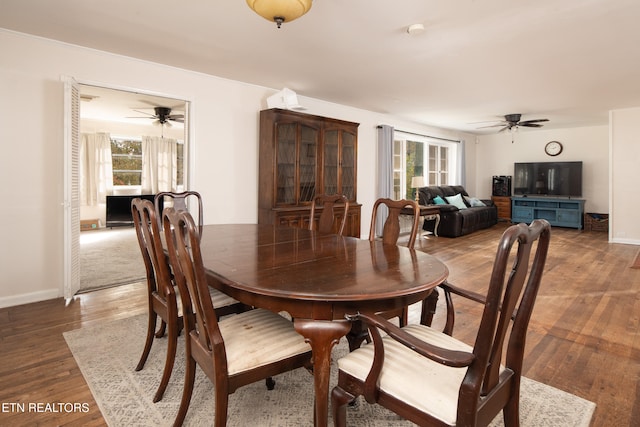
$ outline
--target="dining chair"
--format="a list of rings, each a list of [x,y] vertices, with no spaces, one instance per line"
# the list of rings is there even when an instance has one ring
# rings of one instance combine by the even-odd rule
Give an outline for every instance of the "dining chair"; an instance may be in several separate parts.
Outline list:
[[[134,198],[132,202],[131,210],[137,237],[146,271],[146,277],[148,305],[148,325],[144,348],[140,359],[135,370],[140,371],[144,366],[149,355],[154,339],[164,337],[166,332],[168,339],[167,351],[163,373],[159,386],[153,398],[154,403],[161,400],[170,378],[174,364],[177,345],[177,338],[183,326],[182,317],[182,306],[177,294],[172,272],[165,255],[154,204],[149,200]],[[217,291],[211,294],[212,303],[216,309],[216,315],[221,316],[246,311],[247,307],[236,300],[221,292]],[[156,332],[157,321],[160,317],[161,324]]]
[[[387,217],[384,223],[381,237],[384,244],[397,245],[401,229],[400,219],[403,209],[409,209],[413,211],[412,222],[407,245],[410,249],[414,249],[416,238],[418,233],[420,218],[420,207],[416,201],[404,199],[400,200],[394,200],[386,198],[377,199],[373,206],[372,216],[369,236],[369,240],[372,241],[376,239],[376,221],[381,207],[385,206],[387,210]],[[390,311],[384,314],[389,318],[398,316],[400,326],[406,325],[408,321],[408,306],[401,309]]]
[[[401,199],[403,200],[394,200],[386,198],[380,198],[374,202],[369,236],[369,240],[372,241],[376,239],[376,220],[381,210],[381,206],[385,206],[388,214],[385,220],[381,236],[384,244],[391,244],[396,245],[399,238],[401,229],[400,218],[403,209],[407,208],[413,210],[413,219],[411,229],[409,233],[409,239],[407,245],[410,248],[414,248],[420,220],[420,209],[418,203],[413,200]]]
[[[313,230],[317,228],[317,232],[324,234],[334,234],[343,235],[344,230],[347,219],[349,204],[348,198],[344,195],[340,194],[328,195],[321,194],[315,196],[312,202],[309,221],[309,229]],[[317,205],[322,205],[322,212],[316,226],[315,215]],[[336,204],[341,204],[343,207],[336,212]],[[342,212],[341,220],[337,215]]]
[[[165,206],[173,207],[177,211],[189,211],[189,201],[196,203],[198,214],[198,225],[199,235],[202,236],[203,226],[203,209],[202,198],[199,192],[195,191],[186,191],[182,192],[160,192],[155,195],[154,200],[155,211],[160,230],[162,230],[162,213]],[[252,308],[243,304],[223,293],[213,288],[210,288],[210,294],[218,317],[248,310]]]
[[[366,324],[373,339],[372,343],[363,346],[338,360],[338,384],[332,391],[334,426],[344,426],[346,422],[346,405],[362,394],[368,403],[376,403],[421,426],[486,426],[502,411],[505,426],[512,427],[519,426],[519,394],[527,329],[543,274],[550,240],[550,224],[545,220],[534,220],[530,226],[523,223],[511,226],[504,232],[499,243],[486,295],[480,299],[484,307],[473,346],[468,345],[443,332],[422,324],[413,324],[400,328],[379,315],[357,314],[347,317]],[[469,294],[462,289],[442,285],[448,292],[463,296]],[[478,294],[470,293],[469,299],[478,301]]]
[[[163,395],[171,375],[174,363],[177,346],[177,337],[182,327],[181,310],[177,301],[177,294],[171,279],[166,257],[158,257],[158,248],[162,252],[162,244],[156,218],[154,205],[151,201],[139,198],[132,199],[131,209],[137,237],[146,270],[146,275],[148,306],[148,324],[146,338],[143,352],[135,370],[140,371],[144,366],[149,355],[154,339],[162,337],[168,332],[168,341],[166,359],[160,384],[153,398],[154,403],[159,401]],[[157,318],[161,319],[161,325],[156,332]]]
[[[166,208],[163,215],[164,232],[169,254],[169,264],[173,267],[182,302],[186,349],[185,381],[181,403],[173,426],[181,426],[188,410],[194,386],[196,366],[200,367],[212,382],[215,405],[214,426],[221,427],[227,424],[228,396],[240,387],[264,378],[272,389],[274,384],[272,376],[302,367],[311,368],[311,349],[302,336],[295,331],[292,322],[279,314],[259,308],[221,319],[217,318],[209,297],[209,287],[200,249],[199,233],[189,212]]]
[[[200,235],[202,235],[203,223],[203,213],[202,198],[199,192],[193,191],[185,191],[183,192],[160,192],[155,195],[154,200],[155,209],[160,229],[162,230],[162,211],[165,206],[171,206],[177,210],[189,210],[188,207],[189,201],[192,200],[197,203],[198,215],[198,226]]]

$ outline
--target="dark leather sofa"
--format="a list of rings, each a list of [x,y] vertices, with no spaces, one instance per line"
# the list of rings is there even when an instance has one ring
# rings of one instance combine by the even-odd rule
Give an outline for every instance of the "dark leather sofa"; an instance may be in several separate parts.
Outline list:
[[[471,207],[465,202],[467,209],[462,209],[450,204],[439,205],[440,209],[440,221],[438,229],[438,236],[451,237],[456,237],[469,234],[475,231],[493,226],[498,222],[497,206],[490,200],[481,200],[487,206]],[[428,186],[419,189],[420,205],[435,205],[433,199],[438,195],[442,198],[459,194],[465,196],[469,196],[463,186]],[[424,221],[424,229],[432,232],[435,225],[435,220]]]

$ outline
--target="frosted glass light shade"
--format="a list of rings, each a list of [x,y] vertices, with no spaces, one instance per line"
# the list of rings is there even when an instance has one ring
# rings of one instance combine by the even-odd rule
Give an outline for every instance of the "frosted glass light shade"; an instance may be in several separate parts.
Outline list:
[[[278,27],[284,22],[289,22],[298,18],[307,13],[310,9],[312,4],[312,0],[245,0],[251,9],[261,16],[270,21],[277,23]]]

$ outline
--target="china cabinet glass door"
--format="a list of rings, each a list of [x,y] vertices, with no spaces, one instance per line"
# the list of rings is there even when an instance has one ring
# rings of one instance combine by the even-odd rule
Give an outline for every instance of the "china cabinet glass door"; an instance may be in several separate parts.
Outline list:
[[[317,129],[308,126],[291,123],[282,123],[277,125],[276,136],[276,180],[277,184],[276,205],[295,205],[301,202],[310,202],[315,195],[318,133]]]

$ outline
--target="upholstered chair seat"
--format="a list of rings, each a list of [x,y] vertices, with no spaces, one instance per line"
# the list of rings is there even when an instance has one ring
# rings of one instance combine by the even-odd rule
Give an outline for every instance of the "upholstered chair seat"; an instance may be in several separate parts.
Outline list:
[[[379,390],[407,403],[420,411],[431,414],[448,425],[455,425],[458,406],[458,395],[461,384],[468,369],[448,367],[422,356],[387,336],[383,339],[385,360],[380,376]],[[374,351],[374,344],[367,344],[338,360],[338,365],[340,370],[364,382],[372,366]],[[443,348],[471,353],[472,347],[450,336],[426,326],[418,324],[410,324],[402,329],[423,341]],[[385,375],[385,371],[393,371],[393,376]]]
[[[302,353],[308,352],[310,347],[292,327],[290,321],[279,315],[264,309],[256,309],[222,319],[219,323],[219,328],[224,340],[228,365],[228,374],[232,376],[257,367],[265,365]]]

